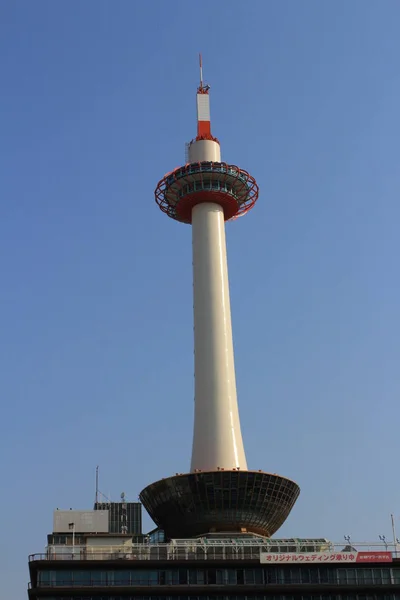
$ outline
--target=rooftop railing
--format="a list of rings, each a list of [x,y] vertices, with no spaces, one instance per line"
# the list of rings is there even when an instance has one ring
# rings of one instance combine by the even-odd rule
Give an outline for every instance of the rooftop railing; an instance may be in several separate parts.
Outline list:
[[[255,560],[260,561],[262,554],[269,553],[273,555],[314,554],[317,561],[325,557],[335,555],[340,560],[347,561],[350,554],[365,553],[389,553],[392,558],[400,558],[400,544],[377,542],[367,542],[335,543],[324,539],[316,540],[234,540],[217,540],[198,539],[194,540],[175,540],[169,543],[120,545],[119,546],[61,545],[48,546],[44,553],[29,555],[29,561],[69,561],[73,560],[100,561],[128,560],[137,561],[172,561]]]

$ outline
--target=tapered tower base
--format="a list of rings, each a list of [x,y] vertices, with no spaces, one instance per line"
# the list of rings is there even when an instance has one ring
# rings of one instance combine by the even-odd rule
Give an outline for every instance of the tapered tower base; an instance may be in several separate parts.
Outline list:
[[[147,486],[140,494],[140,500],[156,524],[164,530],[167,538],[188,538],[212,532],[249,532],[268,537],[272,536],[282,525],[288,516],[300,492],[298,485],[294,482],[278,475],[256,471],[224,471],[191,473],[163,479]]]

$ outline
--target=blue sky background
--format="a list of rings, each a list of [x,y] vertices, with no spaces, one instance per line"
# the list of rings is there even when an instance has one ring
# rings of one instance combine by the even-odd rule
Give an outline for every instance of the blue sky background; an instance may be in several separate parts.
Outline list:
[[[184,162],[184,143],[195,135],[195,93],[198,80],[197,53],[203,51],[205,79],[211,84],[212,131],[221,141],[224,160],[247,168],[259,181],[261,195],[254,212],[227,227],[237,377],[242,423],[249,468],[275,471],[298,481],[302,495],[279,535],[378,540],[378,534],[391,535],[390,513],[394,511],[400,534],[399,433],[400,288],[399,277],[400,3],[395,0],[221,1],[104,1],[3,0],[0,9],[1,100],[0,305],[0,448],[1,514],[0,575],[3,598],[26,598],[27,554],[43,551],[54,508],[91,508],[95,496],[95,466],[100,464],[100,489],[116,501],[123,490],[131,501],[150,481],[189,469],[193,410],[191,228],[169,220],[155,205],[152,192],[163,174]]]

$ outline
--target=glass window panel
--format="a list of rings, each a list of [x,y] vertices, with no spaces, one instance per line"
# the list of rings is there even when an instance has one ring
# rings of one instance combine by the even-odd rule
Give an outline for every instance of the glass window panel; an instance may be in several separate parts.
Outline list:
[[[103,577],[100,578],[103,585],[108,585],[112,586],[115,585],[115,573],[117,573],[113,570],[109,570],[109,571],[103,573]]]
[[[319,573],[319,581],[321,584],[325,584],[330,583],[329,574],[329,572],[327,568],[321,567],[318,569]]]
[[[259,568],[257,568],[254,570],[255,574],[255,583],[258,584],[262,584],[264,583],[263,578],[263,569]]]
[[[226,584],[226,570],[224,569],[217,569],[216,572],[216,582],[218,585],[222,585]]]
[[[143,582],[147,580],[147,571],[143,570],[132,570],[130,573],[130,582],[133,586],[135,584],[139,585],[143,584]]]
[[[229,585],[236,585],[237,581],[236,572],[236,570],[231,568],[226,570],[227,572],[227,581]]]
[[[189,569],[188,577],[189,585],[193,585],[197,584],[197,570],[195,569]]]
[[[380,573],[381,579],[383,584],[390,584],[391,582],[390,573],[390,569],[388,568],[382,568],[381,570],[380,568]]]
[[[47,585],[50,583],[51,579],[51,571],[39,571],[38,574],[38,584],[41,585]]]
[[[188,583],[188,573],[187,569],[179,569],[179,584],[183,585]]]
[[[358,568],[355,574],[356,580],[358,584],[364,584],[365,582],[365,573],[364,573],[366,569],[364,569],[360,568],[359,570]]]
[[[74,571],[73,575],[74,583],[79,584],[86,585],[90,585],[91,583],[91,571],[78,570]]]
[[[354,569],[343,569],[346,573],[347,579],[347,583],[351,585],[351,584],[355,584],[357,583],[357,579],[356,570]]]
[[[300,571],[301,583],[310,583],[310,570],[308,569],[301,569]]]
[[[72,571],[68,571],[60,570],[59,571],[55,571],[55,575],[56,583],[59,585],[72,584],[73,578],[73,576]]]
[[[255,580],[254,569],[245,569],[244,572],[245,580],[245,584],[253,584],[254,586]]]
[[[125,570],[116,570],[114,573],[114,585],[130,585],[131,581],[131,571]]]
[[[278,582],[281,583],[288,584],[292,583],[292,573],[290,568],[281,568],[283,569],[279,569]]]
[[[197,572],[197,584],[202,585],[206,584],[205,583],[205,571],[202,569],[198,569]]]
[[[110,574],[112,579],[112,577],[113,571],[105,571],[93,570],[87,572],[88,576],[89,579],[88,584],[99,585],[106,585],[108,581]]]
[[[345,569],[338,569],[337,571],[338,579],[338,583],[341,584],[346,584],[347,582],[347,570]]]
[[[207,572],[207,583],[210,585],[215,585],[216,583],[216,569],[208,569]]]
[[[330,583],[337,584],[338,582],[338,570],[335,568],[328,567],[327,569],[328,571],[328,582]],[[333,597],[332,600],[335,600],[335,597]]]
[[[147,586],[148,585],[158,585],[160,576],[160,572],[157,570],[147,570],[145,571],[144,572],[144,580]]]
[[[395,583],[400,583],[400,569],[398,568],[394,568],[392,569],[393,581]]]
[[[290,568],[290,583],[301,583],[302,579],[301,578],[301,569],[297,567],[294,567]]]
[[[374,583],[374,573],[377,578],[377,579],[376,583],[380,583],[382,582],[380,574],[380,569],[364,568],[363,570],[362,568],[363,574],[363,583],[367,584],[371,584]]]
[[[167,585],[178,585],[179,583],[179,574],[177,569],[171,569],[166,572]]]
[[[310,571],[310,583],[314,583],[313,584],[319,583],[319,570],[316,568],[311,568]]]
[[[277,582],[277,570],[274,568],[268,568],[264,569],[264,580],[265,584],[276,584]]]
[[[242,569],[237,569],[236,572],[237,580],[237,584],[239,585],[243,585],[244,583],[244,570]]]

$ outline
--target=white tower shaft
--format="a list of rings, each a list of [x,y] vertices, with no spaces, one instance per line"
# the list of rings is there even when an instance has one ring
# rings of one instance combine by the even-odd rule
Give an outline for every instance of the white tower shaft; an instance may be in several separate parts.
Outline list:
[[[210,470],[239,468],[246,471],[247,467],[241,432],[237,399],[228,276],[224,219],[224,214],[221,206],[211,203],[205,203],[195,206],[192,213],[193,246],[194,330],[195,364],[195,411],[194,432],[191,469]]]
[[[192,213],[194,323],[195,373],[195,413],[191,471],[199,470],[236,469],[247,470],[247,465],[241,431],[237,399],[232,330],[224,217],[223,207],[211,202],[195,205]],[[212,141],[199,141],[191,143],[189,161],[200,160],[220,160],[219,143]]]

